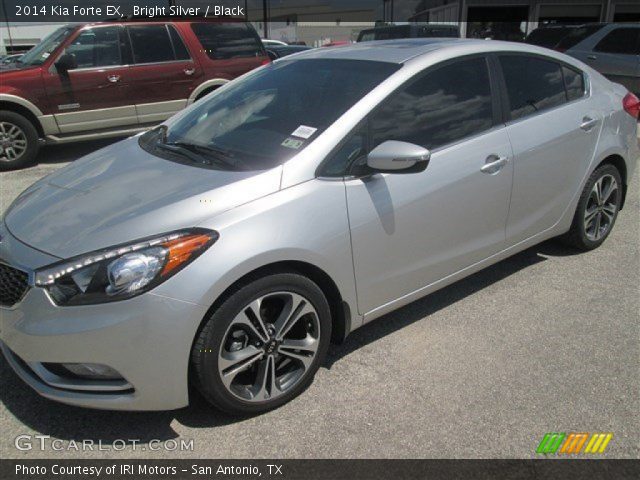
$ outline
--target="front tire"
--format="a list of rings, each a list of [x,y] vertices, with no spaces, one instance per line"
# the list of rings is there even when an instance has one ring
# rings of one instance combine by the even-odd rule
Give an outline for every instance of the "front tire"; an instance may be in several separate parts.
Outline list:
[[[0,171],[23,168],[33,163],[39,150],[38,135],[37,131],[33,124],[25,117],[15,112],[6,110],[0,110]]]
[[[570,230],[561,238],[564,243],[581,250],[588,251],[599,247],[606,239],[612,230],[620,208],[622,197],[622,181],[621,176],[617,168],[610,164],[605,164],[596,169],[590,177],[586,184],[579,200]]]
[[[329,305],[320,288],[308,278],[296,273],[277,273],[254,280],[235,289],[205,322],[194,343],[191,356],[195,385],[207,400],[221,410],[231,414],[248,415],[268,411],[283,405],[304,391],[311,383],[326,354],[331,336],[331,319]]]

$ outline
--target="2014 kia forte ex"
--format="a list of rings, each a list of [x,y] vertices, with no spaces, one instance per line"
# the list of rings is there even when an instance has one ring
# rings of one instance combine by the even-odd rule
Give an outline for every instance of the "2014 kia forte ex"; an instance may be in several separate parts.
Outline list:
[[[34,184],[19,196],[5,214],[0,233],[1,344],[5,357],[21,378],[43,396],[69,404],[106,409],[153,410],[187,406],[191,382],[218,408],[233,413],[255,413],[278,407],[301,393],[311,382],[330,345],[367,322],[543,240],[559,236],[573,246],[587,250],[600,246],[613,228],[640,152],[637,139],[638,99],[577,60],[545,49],[510,43],[447,39],[375,42],[349,47],[313,50],[282,59],[227,84],[157,128],[95,152]]]

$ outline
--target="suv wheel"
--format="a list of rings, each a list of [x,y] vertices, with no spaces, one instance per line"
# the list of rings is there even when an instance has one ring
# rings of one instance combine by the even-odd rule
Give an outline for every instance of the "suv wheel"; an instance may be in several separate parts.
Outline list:
[[[194,344],[191,357],[196,386],[209,401],[223,411],[233,414],[254,414],[277,408],[297,396],[308,387],[326,354],[331,336],[331,322],[329,305],[320,288],[308,278],[295,273],[279,273],[258,279],[241,287],[229,296],[206,321]]]
[[[20,114],[10,111],[2,110],[0,113],[0,170],[7,170],[25,167],[33,162],[37,154],[39,148],[37,131],[31,122]]]
[[[605,164],[594,171],[586,184],[579,200],[571,228],[562,238],[565,243],[582,250],[591,250],[600,246],[609,235],[615,223],[620,208],[622,196],[622,181],[619,171],[613,165]]]

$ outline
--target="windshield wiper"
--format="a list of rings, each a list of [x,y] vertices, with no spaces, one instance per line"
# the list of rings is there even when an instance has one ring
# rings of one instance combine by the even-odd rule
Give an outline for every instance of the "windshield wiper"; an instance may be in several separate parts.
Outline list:
[[[182,153],[198,163],[201,163],[212,166],[215,162],[235,171],[237,167],[234,162],[229,161],[229,159],[234,158],[229,153],[221,149],[214,147],[190,143],[186,142],[176,141],[177,142],[158,143],[158,146],[169,149],[169,150]]]

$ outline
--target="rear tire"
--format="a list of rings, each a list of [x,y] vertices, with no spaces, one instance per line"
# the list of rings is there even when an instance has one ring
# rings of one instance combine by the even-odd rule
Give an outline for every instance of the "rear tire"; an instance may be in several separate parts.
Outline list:
[[[39,135],[34,125],[25,117],[15,112],[6,110],[0,110],[0,171],[23,168],[32,164],[36,158],[39,148]]]
[[[588,180],[579,200],[570,230],[560,238],[563,243],[581,250],[588,251],[599,247],[606,239],[612,230],[620,208],[623,190],[621,175],[616,167],[610,164],[604,164],[595,170]]]
[[[194,343],[191,354],[193,381],[197,388],[209,402],[222,411],[236,415],[247,415],[265,412],[281,406],[300,394],[312,383],[314,376],[325,357],[331,339],[331,317],[329,305],[321,289],[309,279],[297,273],[277,273],[256,279],[235,289],[206,320]]]

